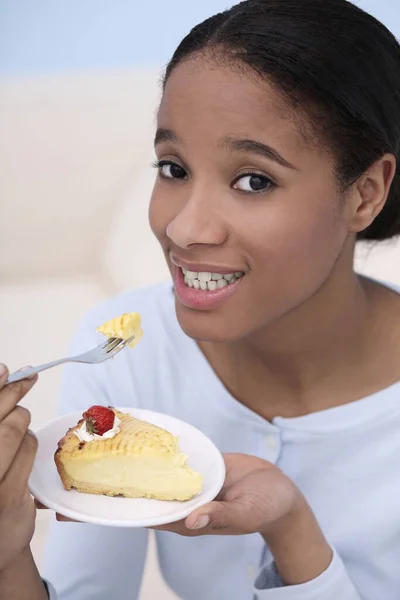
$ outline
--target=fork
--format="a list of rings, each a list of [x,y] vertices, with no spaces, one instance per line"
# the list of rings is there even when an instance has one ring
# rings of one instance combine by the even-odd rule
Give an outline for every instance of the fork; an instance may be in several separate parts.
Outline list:
[[[8,384],[16,382],[36,374],[40,372],[65,363],[73,362],[91,364],[97,364],[105,361],[113,357],[123,349],[128,344],[134,339],[134,335],[130,338],[125,340],[120,338],[111,338],[88,351],[73,357],[64,358],[34,367],[27,368],[16,372],[10,375],[5,383]]]

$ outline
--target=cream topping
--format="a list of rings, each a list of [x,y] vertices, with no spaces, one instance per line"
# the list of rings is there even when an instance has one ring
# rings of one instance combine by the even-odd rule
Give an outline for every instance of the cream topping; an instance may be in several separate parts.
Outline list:
[[[87,429],[87,424],[85,420],[79,428],[73,432],[77,436],[80,441],[89,442],[96,440],[99,441],[99,440],[110,439],[116,436],[120,431],[119,426],[121,422],[119,418],[115,414],[114,420],[113,427],[102,435],[94,434],[89,433]]]

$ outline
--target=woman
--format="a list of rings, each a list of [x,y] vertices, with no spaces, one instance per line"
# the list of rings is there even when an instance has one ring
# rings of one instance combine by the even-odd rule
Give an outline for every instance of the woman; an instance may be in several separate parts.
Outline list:
[[[400,432],[400,294],[352,272],[355,240],[385,240],[400,234],[400,182],[397,164],[400,148],[400,47],[384,25],[344,0],[249,0],[197,26],[181,44],[167,67],[155,141],[158,175],[151,202],[150,221],[170,268],[175,285],[160,285],[119,296],[94,309],[82,322],[70,350],[77,352],[93,345],[95,328],[102,321],[124,311],[139,310],[146,334],[138,350],[92,368],[74,365],[65,370],[61,411],[83,410],[94,403],[140,406],[176,415],[204,430],[226,454],[227,478],[220,498],[157,534],[160,563],[167,582],[185,600],[305,599],[344,600],[394,600],[400,596],[398,560],[400,553]],[[35,513],[26,488],[36,445],[28,430],[28,413],[15,405],[36,381],[3,387],[7,374],[2,370],[0,399],[0,598],[40,600],[48,596],[29,552]],[[45,571],[52,599],[69,600],[138,598],[148,532],[56,523],[52,530]]]

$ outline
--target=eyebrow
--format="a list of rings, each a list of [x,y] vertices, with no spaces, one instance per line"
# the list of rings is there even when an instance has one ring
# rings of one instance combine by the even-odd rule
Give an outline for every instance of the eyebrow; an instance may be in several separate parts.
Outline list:
[[[180,143],[180,139],[179,138],[172,130],[164,128],[158,128],[155,136],[154,143],[155,146],[163,142],[171,142]]]
[[[295,170],[299,169],[282,157],[278,151],[263,143],[254,140],[248,139],[233,138],[229,136],[223,138],[221,145],[225,148],[233,151],[245,153],[250,153],[258,155],[273,161],[284,167]],[[163,142],[181,143],[180,139],[172,130],[164,128],[158,128],[155,137],[154,144],[155,146]]]
[[[296,167],[281,156],[278,151],[267,145],[257,141],[249,139],[237,139],[228,136],[223,139],[222,146],[228,149],[238,152],[255,154],[273,161],[284,167],[295,170],[299,169]]]

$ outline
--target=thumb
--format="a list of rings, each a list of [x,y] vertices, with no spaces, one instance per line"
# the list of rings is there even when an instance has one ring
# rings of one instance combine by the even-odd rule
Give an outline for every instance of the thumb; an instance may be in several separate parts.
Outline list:
[[[197,530],[207,528],[220,530],[224,529],[245,532],[249,527],[251,519],[251,512],[244,506],[238,502],[234,502],[214,501],[193,512],[186,520],[185,524],[188,529]]]

